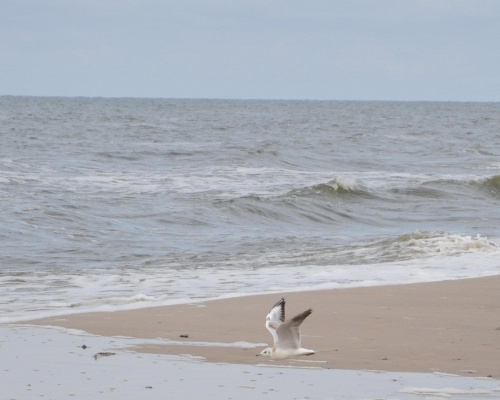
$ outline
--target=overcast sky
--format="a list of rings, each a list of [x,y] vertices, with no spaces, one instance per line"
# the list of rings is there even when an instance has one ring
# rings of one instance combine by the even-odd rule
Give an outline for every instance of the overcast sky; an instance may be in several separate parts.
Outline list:
[[[500,0],[131,0],[0,0],[0,95],[11,95],[268,99],[400,100],[500,101]]]

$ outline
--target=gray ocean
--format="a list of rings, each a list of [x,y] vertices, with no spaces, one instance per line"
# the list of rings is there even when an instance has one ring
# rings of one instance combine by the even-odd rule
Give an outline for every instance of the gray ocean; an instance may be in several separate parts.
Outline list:
[[[0,98],[0,322],[94,310],[113,310],[261,293],[433,281],[500,274],[500,103],[185,100],[163,99],[44,98],[4,96]]]

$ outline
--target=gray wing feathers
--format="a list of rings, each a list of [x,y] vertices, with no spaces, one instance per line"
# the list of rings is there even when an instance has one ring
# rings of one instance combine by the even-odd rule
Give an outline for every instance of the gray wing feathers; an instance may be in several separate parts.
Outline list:
[[[306,317],[312,313],[312,309],[308,309],[290,320],[280,325],[276,332],[278,337],[278,341],[274,344],[280,348],[301,348],[301,338],[300,334],[299,327]]]
[[[269,316],[271,316],[271,320],[276,320],[276,318],[280,320],[278,321],[284,322],[285,320],[285,299],[281,298],[273,307],[270,312]]]
[[[294,317],[289,321],[292,325],[293,326],[300,326],[300,325],[305,319],[307,317],[312,313],[312,309],[309,309],[299,314]]]

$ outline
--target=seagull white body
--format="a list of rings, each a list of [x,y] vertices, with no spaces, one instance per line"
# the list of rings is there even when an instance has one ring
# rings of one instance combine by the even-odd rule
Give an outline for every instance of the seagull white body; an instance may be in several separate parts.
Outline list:
[[[315,354],[315,350],[306,349],[301,347],[301,339],[299,327],[306,317],[313,313],[311,308],[297,315],[293,318],[285,322],[285,300],[283,297],[271,310],[266,319],[266,327],[272,335],[274,340],[274,346],[263,350],[259,355],[268,355],[272,359],[279,360],[301,355],[310,355]]]

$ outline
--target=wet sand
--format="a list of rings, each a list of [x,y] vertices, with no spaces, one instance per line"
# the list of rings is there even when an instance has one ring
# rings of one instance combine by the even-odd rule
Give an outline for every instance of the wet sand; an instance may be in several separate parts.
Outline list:
[[[31,321],[35,325],[51,325],[80,330],[102,336],[126,336],[148,339],[168,339],[173,342],[148,344],[136,347],[136,351],[160,354],[187,354],[204,357],[210,362],[248,364],[265,363],[276,365],[309,366],[336,369],[397,371],[402,372],[439,372],[467,376],[500,377],[500,276],[484,278],[417,284],[258,295],[181,305],[104,313],[77,314]],[[240,342],[271,344],[272,338],[264,325],[265,316],[281,295],[287,299],[287,319],[312,306],[314,312],[302,325],[302,346],[317,350],[316,355],[295,360],[275,361],[256,356],[263,347],[240,346],[226,347],[219,345]]]
[[[58,400],[77,399],[134,400],[138,399],[161,400],[168,398],[195,399],[229,399],[250,400],[261,398],[270,400],[295,399],[323,400],[330,399],[358,400],[363,399],[393,400],[438,399],[500,399],[500,381],[478,377],[466,377],[434,373],[428,374],[412,373],[364,371],[314,368],[290,368],[282,366],[209,363],[197,358],[168,355],[135,353],[127,350],[129,345],[142,340],[87,335],[80,333],[42,327],[0,325],[0,358],[2,362],[0,373],[2,399],[49,399]],[[96,358],[94,354],[102,352],[110,355]]]

